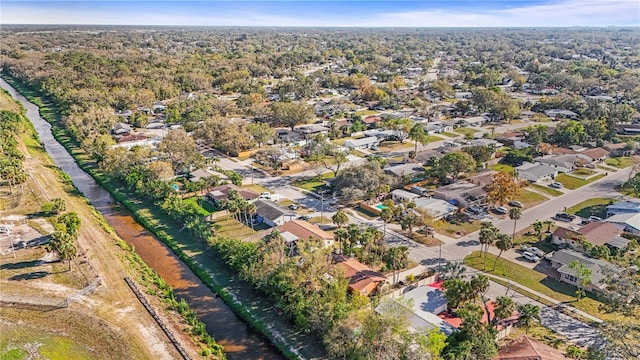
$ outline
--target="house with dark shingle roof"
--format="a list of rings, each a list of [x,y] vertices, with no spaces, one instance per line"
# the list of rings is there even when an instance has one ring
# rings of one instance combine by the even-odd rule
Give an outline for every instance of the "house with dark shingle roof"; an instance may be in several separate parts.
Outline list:
[[[611,248],[618,249],[618,246],[622,243],[619,239],[623,231],[620,227],[608,222],[591,222],[577,230],[570,230],[559,226],[552,234],[552,243],[557,245],[566,246],[577,251],[585,251],[580,240],[584,240],[592,246],[598,246],[605,245]]]
[[[228,199],[229,194],[231,191],[235,191],[243,198],[248,201],[252,201],[258,198],[260,196],[255,192],[245,188],[241,188],[235,185],[231,184],[225,184],[213,188],[204,196],[206,200],[210,202],[215,205],[217,205],[219,201]]]
[[[254,203],[256,207],[256,212],[255,214],[257,222],[266,224],[272,227],[284,224],[286,220],[288,220],[294,216],[294,214],[290,215],[288,210],[279,206],[271,200],[256,200]]]
[[[609,151],[604,149],[600,147],[595,147],[597,148],[586,149],[580,153],[588,156],[594,160],[592,161],[604,161],[609,155]]]
[[[598,259],[590,258],[578,252],[564,248],[553,253],[553,255],[547,258],[551,265],[559,274],[559,281],[567,283],[576,287],[579,280],[576,271],[570,268],[570,264],[574,261],[584,264],[585,268],[591,270],[590,283],[585,289],[589,291],[603,291],[607,285],[604,283],[605,277],[605,272],[609,269],[614,269],[613,264]]]

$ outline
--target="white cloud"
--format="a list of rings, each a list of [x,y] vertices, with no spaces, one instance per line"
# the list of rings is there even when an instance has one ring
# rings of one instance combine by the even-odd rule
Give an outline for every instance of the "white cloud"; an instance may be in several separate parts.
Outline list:
[[[213,16],[201,15],[193,16],[177,14],[167,14],[155,9],[153,3],[149,2],[148,11],[136,12],[117,11],[110,9],[95,10],[91,9],[63,9],[10,4],[3,4],[0,20],[1,24],[85,24],[142,25],[199,25],[222,26],[327,26],[402,27],[514,27],[537,26],[640,26],[640,3],[636,0],[565,0],[556,3],[540,5],[532,5],[501,9],[491,9],[484,11],[470,11],[446,9],[417,11],[389,12],[371,16],[366,16],[355,14],[337,14],[331,18],[321,17],[312,18],[287,16],[263,12],[245,11],[239,10]],[[472,1],[473,6],[479,4]],[[361,3],[366,6],[366,2]]]

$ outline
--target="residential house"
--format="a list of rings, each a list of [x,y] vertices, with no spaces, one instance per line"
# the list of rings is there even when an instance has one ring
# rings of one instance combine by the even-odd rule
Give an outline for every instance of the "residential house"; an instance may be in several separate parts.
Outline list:
[[[514,141],[512,146],[516,149],[523,149],[531,147],[532,145],[526,142],[522,141],[516,141],[518,140]]]
[[[440,148],[438,149],[421,151],[417,153],[413,159],[415,161],[419,161],[417,162],[424,163],[429,161],[432,159],[439,159],[443,157],[448,151],[448,149],[444,148]]]
[[[380,139],[374,136],[369,136],[371,137],[367,137],[356,139],[346,140],[344,144],[345,148],[360,150],[365,150],[371,148],[371,147],[380,143]]]
[[[453,131],[453,127],[451,124],[440,121],[434,121],[428,123],[424,125],[424,130],[429,134],[436,134],[444,132],[449,132]]]
[[[497,355],[492,360],[566,360],[567,358],[562,352],[530,337],[523,335],[508,344],[499,350]]]
[[[319,124],[308,124],[310,125],[306,125],[296,128],[295,131],[296,131],[300,134],[306,139],[316,136],[320,134],[328,134],[328,133],[330,129],[326,127]]]
[[[578,114],[574,112],[569,110],[554,109],[544,110],[545,115],[553,119],[559,119],[564,118],[576,120],[578,118]]]
[[[115,136],[116,144],[111,147],[121,147],[130,149],[136,146],[148,146],[155,147],[159,143],[160,139],[156,137],[157,138],[150,138],[147,136],[140,134],[129,134],[125,135]]]
[[[628,148],[628,144],[624,143],[608,143],[603,146],[603,148],[609,152],[611,157],[626,156],[630,156],[633,152],[634,151]]]
[[[547,258],[551,265],[558,273],[558,281],[564,282],[577,287],[579,279],[576,272],[570,268],[570,264],[575,261],[584,264],[585,268],[591,270],[591,281],[585,290],[598,292],[605,289],[606,285],[603,281],[605,280],[605,273],[607,269],[613,268],[613,265],[604,261],[588,257],[578,252],[567,249],[563,249],[554,252],[552,256]]]
[[[483,187],[493,182],[493,176],[497,173],[499,173],[497,171],[489,170],[484,170],[473,176],[468,179],[469,182],[479,185]]]
[[[585,241],[592,246],[598,246],[605,245],[614,250],[620,250],[627,246],[629,242],[619,236],[624,231],[612,223],[606,222],[591,222],[577,230],[572,230],[562,227],[558,227],[553,233],[551,243],[558,245],[565,245],[574,250],[581,251],[585,251],[581,241]]]
[[[374,115],[370,115],[362,119],[362,122],[370,129],[375,128],[379,122],[380,123],[382,121],[382,117]]]
[[[578,153],[577,154],[555,155],[537,157],[533,160],[542,164],[546,164],[554,167],[560,172],[570,172],[576,168],[592,162],[593,160],[588,156]]]
[[[466,127],[478,127],[490,121],[489,117],[485,115],[479,115],[481,116],[477,116],[465,118],[457,118],[453,119],[457,124]]]
[[[619,214],[635,214],[640,213],[640,202],[625,201],[627,202],[618,202],[614,204],[607,206],[607,217]]]
[[[432,198],[419,197],[414,200],[417,207],[424,210],[434,219],[440,219],[452,214],[457,210],[457,207],[443,200]]]
[[[640,134],[640,125],[636,124],[628,124],[624,123],[622,124],[617,124],[617,133],[623,135],[636,135]]]
[[[494,149],[498,149],[504,146],[503,145],[503,144],[495,140],[491,139],[484,138],[481,138],[477,139],[470,140],[467,146],[493,146]]]
[[[190,175],[189,180],[193,182],[197,182],[203,178],[210,177],[214,177],[220,180],[228,180],[228,176],[224,174],[214,170],[212,168],[208,167],[206,168],[202,168],[191,172]]]
[[[166,107],[166,106],[164,103],[160,102],[155,102],[152,107],[153,112],[155,113],[165,111]]]
[[[288,233],[293,236],[284,237],[288,240],[287,243],[294,244],[301,240],[317,239],[317,240],[321,241],[324,247],[329,247],[333,245],[334,241],[334,236],[330,233],[326,232],[316,225],[312,224],[307,221],[294,219],[286,222],[278,227],[278,231],[282,234]]]
[[[398,306],[403,310],[409,320],[409,327],[410,331],[428,331],[434,329],[438,329],[448,336],[456,330],[456,328],[437,315],[447,311],[447,299],[443,292],[438,288],[429,286],[419,286],[402,294],[399,302],[394,298],[382,302],[375,310],[378,314],[388,314],[397,313]],[[412,304],[412,306],[408,308],[407,303]]]
[[[588,156],[594,160],[592,161],[604,161],[609,155],[609,151],[606,150],[600,147],[595,147],[597,148],[593,148],[587,149],[581,152],[581,154]]]
[[[388,166],[383,169],[385,173],[398,177],[409,176],[415,176],[424,172],[425,168],[418,164],[406,163],[408,164],[401,164],[392,166]]]
[[[535,183],[545,181],[553,180],[557,176],[558,172],[558,168],[545,164],[524,162],[524,163],[516,168],[516,173],[518,178],[529,181]]]
[[[366,265],[359,262],[357,259],[343,255],[336,255],[333,256],[333,261],[343,270],[345,278],[349,280],[348,288],[353,292],[357,292],[364,296],[369,296],[376,293],[387,280],[387,278],[381,273],[372,269]]]
[[[125,123],[120,122],[113,125],[111,132],[111,134],[115,136],[115,137],[126,136],[132,133],[132,129],[130,125]]]
[[[404,190],[400,189],[396,189],[390,192],[391,197],[394,201],[399,203],[406,202],[410,202],[420,197],[420,195]]]
[[[229,196],[230,191],[236,191],[238,195],[248,201],[252,201],[256,200],[260,196],[255,192],[245,188],[241,188],[235,185],[231,184],[225,184],[212,188],[208,193],[204,195],[205,199],[206,200],[217,206],[221,200],[226,200]]]
[[[434,191],[433,198],[444,200],[452,204],[464,207],[480,202],[486,197],[486,192],[482,186],[468,182],[458,182],[438,188]]]
[[[272,227],[277,226],[284,224],[286,220],[292,220],[290,219],[296,215],[294,214],[289,214],[289,211],[270,200],[257,200],[254,202],[256,209],[255,218],[257,223],[263,223],[267,225]]]
[[[286,129],[277,129],[276,131],[276,135],[279,140],[284,143],[293,143],[300,142],[304,140],[304,138],[300,133]]]
[[[511,146],[517,141],[524,141],[525,139],[525,133],[521,131],[517,130],[512,130],[514,131],[508,131],[496,137],[495,139],[500,142],[506,145]]]
[[[604,220],[606,222],[611,223],[617,226],[624,231],[636,235],[640,235],[640,213],[619,213],[609,217]]]

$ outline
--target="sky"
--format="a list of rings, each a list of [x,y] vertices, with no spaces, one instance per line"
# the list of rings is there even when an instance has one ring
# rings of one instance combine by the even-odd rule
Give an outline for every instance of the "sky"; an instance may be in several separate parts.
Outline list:
[[[471,0],[417,0],[413,1],[391,0],[360,0],[328,1],[307,0],[273,1],[217,1],[213,0],[185,1],[146,0],[140,1],[56,1],[0,0],[0,24],[80,24],[103,25],[249,26],[342,27],[507,27],[640,26],[640,0],[495,0],[491,1]]]

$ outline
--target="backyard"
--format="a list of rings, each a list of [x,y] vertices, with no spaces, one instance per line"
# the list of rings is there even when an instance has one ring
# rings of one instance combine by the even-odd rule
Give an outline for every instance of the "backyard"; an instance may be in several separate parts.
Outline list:
[[[491,166],[491,169],[496,171],[505,172],[511,174],[512,174],[515,172],[515,168],[509,165],[503,164],[496,164]]]
[[[605,174],[600,174],[592,177],[586,180],[584,180],[562,173],[556,176],[555,180],[558,182],[563,184],[565,188],[573,190],[597,180],[605,176]]]

